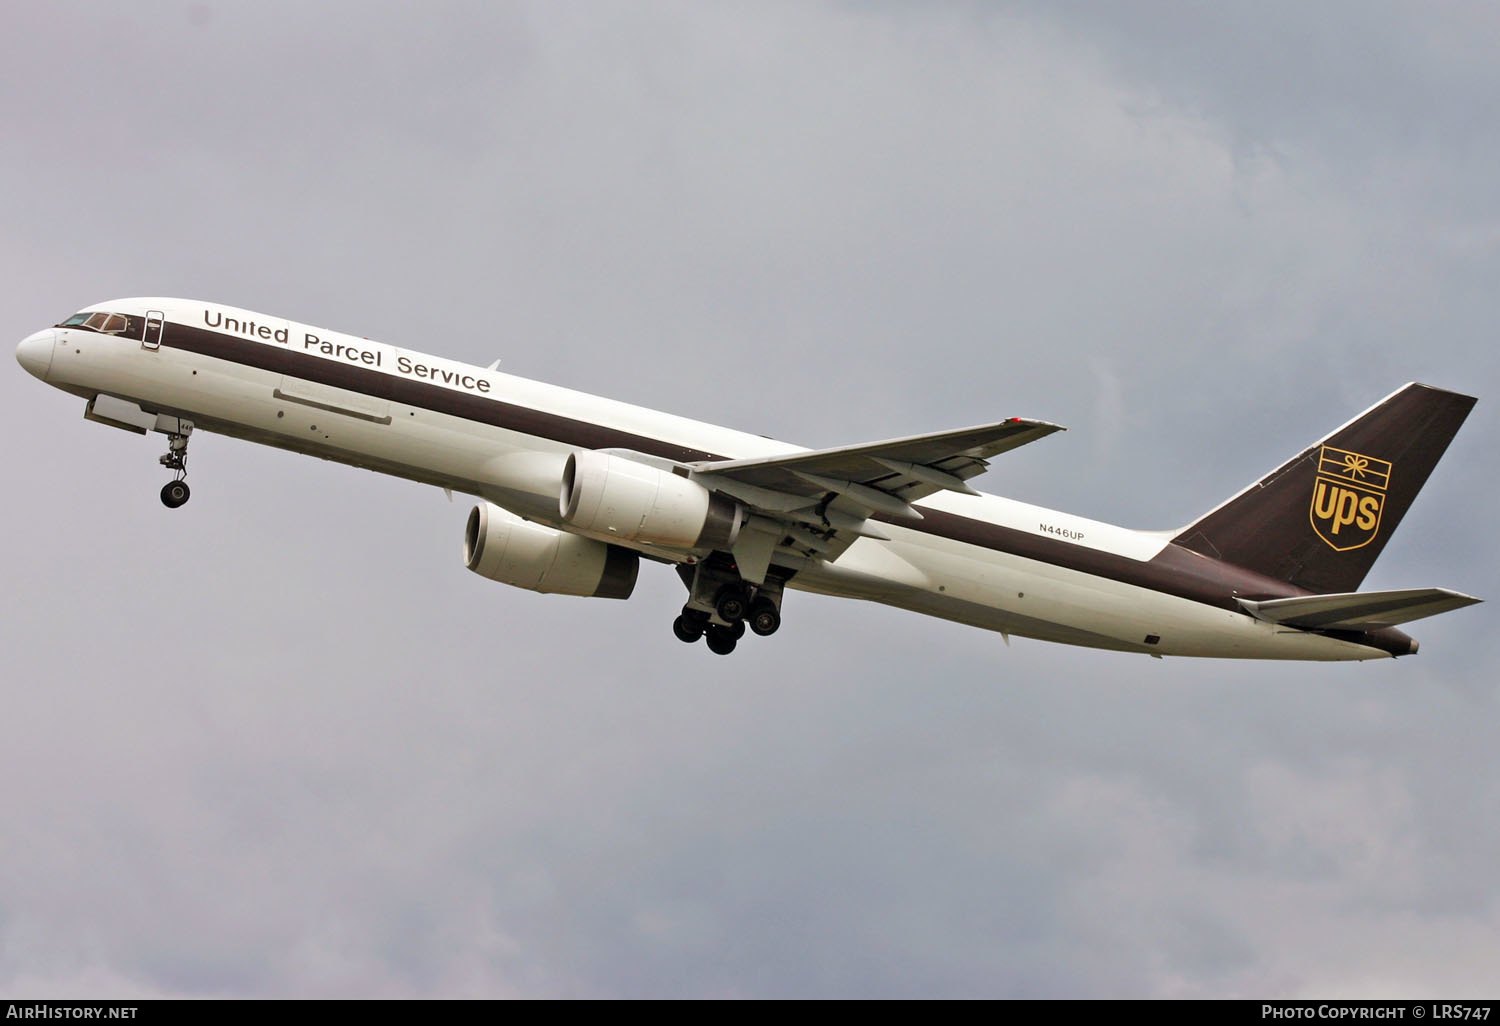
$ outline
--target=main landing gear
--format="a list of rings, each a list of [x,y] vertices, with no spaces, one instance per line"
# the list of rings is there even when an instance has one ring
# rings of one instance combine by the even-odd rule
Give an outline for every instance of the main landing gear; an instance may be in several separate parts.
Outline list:
[[[178,431],[168,431],[168,452],[159,458],[160,464],[173,472],[174,478],[161,489],[160,495],[162,503],[168,508],[175,509],[186,503],[190,497],[190,489],[185,480],[188,438],[194,426],[190,422],[181,419],[177,423]]]
[[[783,582],[769,579],[758,588],[743,580],[731,564],[720,566],[710,560],[693,567],[680,567],[679,572],[690,589],[690,599],[673,623],[673,632],[679,640],[691,644],[703,638],[709,650],[722,656],[731,653],[748,630],[760,636],[770,636],[781,624],[780,603],[783,593]]]

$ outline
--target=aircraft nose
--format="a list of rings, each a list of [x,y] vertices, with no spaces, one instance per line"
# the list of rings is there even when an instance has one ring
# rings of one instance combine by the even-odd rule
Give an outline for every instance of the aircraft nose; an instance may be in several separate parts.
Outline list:
[[[17,360],[26,371],[36,377],[45,380],[52,359],[56,333],[49,329],[32,334],[20,342],[17,349]]]

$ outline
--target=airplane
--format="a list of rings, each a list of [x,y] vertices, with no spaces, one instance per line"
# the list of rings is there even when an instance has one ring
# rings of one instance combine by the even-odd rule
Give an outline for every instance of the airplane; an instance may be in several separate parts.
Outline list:
[[[813,450],[502,373],[316,327],[209,302],[135,297],[94,305],[20,341],[16,358],[30,375],[84,400],[86,419],[133,432],[166,435],[164,505],[174,509],[189,501],[186,464],[189,437],[200,429],[353,465],[478,497],[464,528],[466,568],[491,580],[543,593],[626,599],[634,588],[642,559],[675,568],[689,596],[672,624],[676,638],[728,655],[748,631],[763,637],[778,631],[786,589],[868,600],[1014,636],[1149,655],[1302,660],[1360,660],[1416,654],[1419,644],[1397,626],[1481,600],[1442,587],[1366,592],[1356,590],[1477,400],[1418,382],[1404,386],[1182,529],[1133,530],[976,491],[968,482],[1003,454],[1063,429],[1028,417],[859,445]]]

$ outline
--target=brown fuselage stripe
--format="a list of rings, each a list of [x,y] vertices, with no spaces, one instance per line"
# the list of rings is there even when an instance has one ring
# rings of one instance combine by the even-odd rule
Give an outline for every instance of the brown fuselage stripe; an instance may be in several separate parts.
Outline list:
[[[717,461],[728,457],[526,407],[258,342],[228,334],[173,322],[163,331],[162,346],[348,390],[413,407],[588,449],[623,448],[680,462]],[[1259,600],[1308,594],[1296,587],[1170,543],[1148,562],[918,505],[924,519],[915,521],[875,514],[872,519],[922,533],[1024,558],[1241,613],[1235,596]],[[1328,635],[1402,656],[1410,651],[1410,637],[1392,627],[1369,633],[1327,631]]]

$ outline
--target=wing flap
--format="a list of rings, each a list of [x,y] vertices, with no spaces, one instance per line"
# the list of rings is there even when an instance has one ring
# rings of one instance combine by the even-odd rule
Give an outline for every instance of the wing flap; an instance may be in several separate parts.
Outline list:
[[[1325,630],[1334,629],[1368,631],[1393,626],[1471,605],[1483,600],[1447,589],[1427,588],[1390,591],[1313,595],[1262,601],[1238,599],[1239,604],[1254,616],[1267,621],[1307,630]]]

